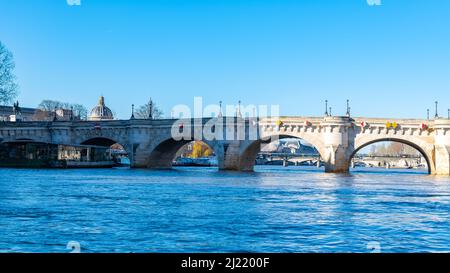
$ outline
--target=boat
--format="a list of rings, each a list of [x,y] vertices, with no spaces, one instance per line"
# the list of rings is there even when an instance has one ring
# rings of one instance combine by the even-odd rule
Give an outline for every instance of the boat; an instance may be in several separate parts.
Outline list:
[[[128,157],[116,157],[114,160],[114,167],[129,167],[131,165],[130,161]]]
[[[183,157],[179,157],[173,162],[173,166],[179,166],[188,167],[186,166],[193,167],[206,167],[217,166],[218,164],[217,159],[214,157],[207,157],[195,158]]]

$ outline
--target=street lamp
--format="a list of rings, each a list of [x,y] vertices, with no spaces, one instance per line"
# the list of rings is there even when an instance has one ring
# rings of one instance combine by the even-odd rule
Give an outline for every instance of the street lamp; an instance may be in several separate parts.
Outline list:
[[[350,116],[350,112],[349,101],[348,98],[346,102],[347,105],[346,110],[347,108],[346,113],[346,114],[349,118]]]
[[[438,101],[435,101],[435,118],[438,118]]]
[[[427,110],[427,120],[429,120],[429,114],[430,110],[428,108]]]
[[[149,105],[149,114],[148,118],[151,119],[153,119],[153,103],[151,99],[150,98]]]
[[[240,108],[241,104],[241,100],[238,101],[238,106],[236,116],[238,117],[242,117],[241,111]]]
[[[329,115],[328,110],[328,100],[325,100],[325,116],[328,116]]]
[[[57,108],[55,105],[53,115],[53,121],[57,121]]]
[[[218,116],[220,119],[222,116],[222,101],[219,101],[219,110],[220,108]]]
[[[130,118],[131,119],[135,119],[134,112],[134,104],[132,104],[132,114]]]

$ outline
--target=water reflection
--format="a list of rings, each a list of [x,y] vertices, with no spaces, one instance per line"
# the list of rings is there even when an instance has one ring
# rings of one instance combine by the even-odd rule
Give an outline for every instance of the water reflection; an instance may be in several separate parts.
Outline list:
[[[118,169],[112,170],[34,170],[0,169],[0,251],[52,252],[66,252],[67,242],[74,241],[81,243],[81,252],[232,252],[236,251],[299,252],[367,252],[367,242],[379,242],[384,252],[450,251],[450,178],[430,176],[412,170],[404,172],[388,170],[374,171],[361,169],[349,175],[327,174],[316,168],[290,167],[266,167],[258,166],[255,173],[219,172],[214,168],[180,168],[168,171]]]

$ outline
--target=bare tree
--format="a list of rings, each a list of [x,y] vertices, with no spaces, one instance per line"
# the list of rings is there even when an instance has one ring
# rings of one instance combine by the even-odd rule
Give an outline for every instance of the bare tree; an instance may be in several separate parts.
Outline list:
[[[8,104],[12,102],[17,96],[18,90],[18,86],[16,82],[16,78],[13,72],[15,65],[12,54],[0,41],[0,104]]]
[[[420,155],[420,152],[416,149],[415,148],[405,144],[397,142],[393,141],[395,142],[383,142],[379,144],[372,144],[370,154],[375,155],[392,155],[399,156],[403,154],[408,155]]]
[[[73,109],[73,114],[83,120],[87,119],[88,115],[88,111],[86,107],[80,104],[72,104],[71,107],[72,111]]]
[[[50,100],[43,100],[38,106],[39,109],[45,111],[54,111],[55,109],[59,109],[64,107],[63,106],[64,103],[58,101]]]
[[[50,112],[51,112],[57,109],[62,109],[73,110],[73,114],[81,119],[86,119],[88,114],[88,110],[83,105],[79,104],[74,104],[52,100],[43,100],[38,106],[39,109],[43,111]]]
[[[150,97],[150,101],[136,109],[134,114],[136,119],[149,119],[150,117],[150,112],[152,113],[151,118],[156,119],[160,119],[163,117],[163,113],[161,109],[157,106],[155,104]]]

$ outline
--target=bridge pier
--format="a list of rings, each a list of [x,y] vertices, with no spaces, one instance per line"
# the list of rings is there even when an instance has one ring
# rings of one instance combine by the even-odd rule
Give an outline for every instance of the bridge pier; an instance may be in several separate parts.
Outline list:
[[[440,119],[435,121],[435,146],[434,156],[435,166],[435,174],[440,175],[450,175],[450,119]]]
[[[326,148],[324,158],[325,172],[330,173],[348,173],[349,171],[350,166],[349,161],[349,157],[347,151],[347,149],[341,146],[335,147],[337,146],[331,146]]]
[[[326,117],[322,125],[324,131],[323,138],[324,148],[321,152],[324,162],[325,168],[325,172],[330,173],[349,173],[350,158],[353,151],[353,136],[348,134],[353,134],[351,118],[347,117],[329,117]]]
[[[435,149],[436,167],[435,174],[438,175],[450,175],[450,146],[442,145],[436,145]]]
[[[222,144],[223,149],[219,149],[222,155],[218,156],[219,166],[219,170],[242,171],[253,171],[255,163],[256,158],[261,146],[259,141],[252,142],[248,141],[229,141]]]

